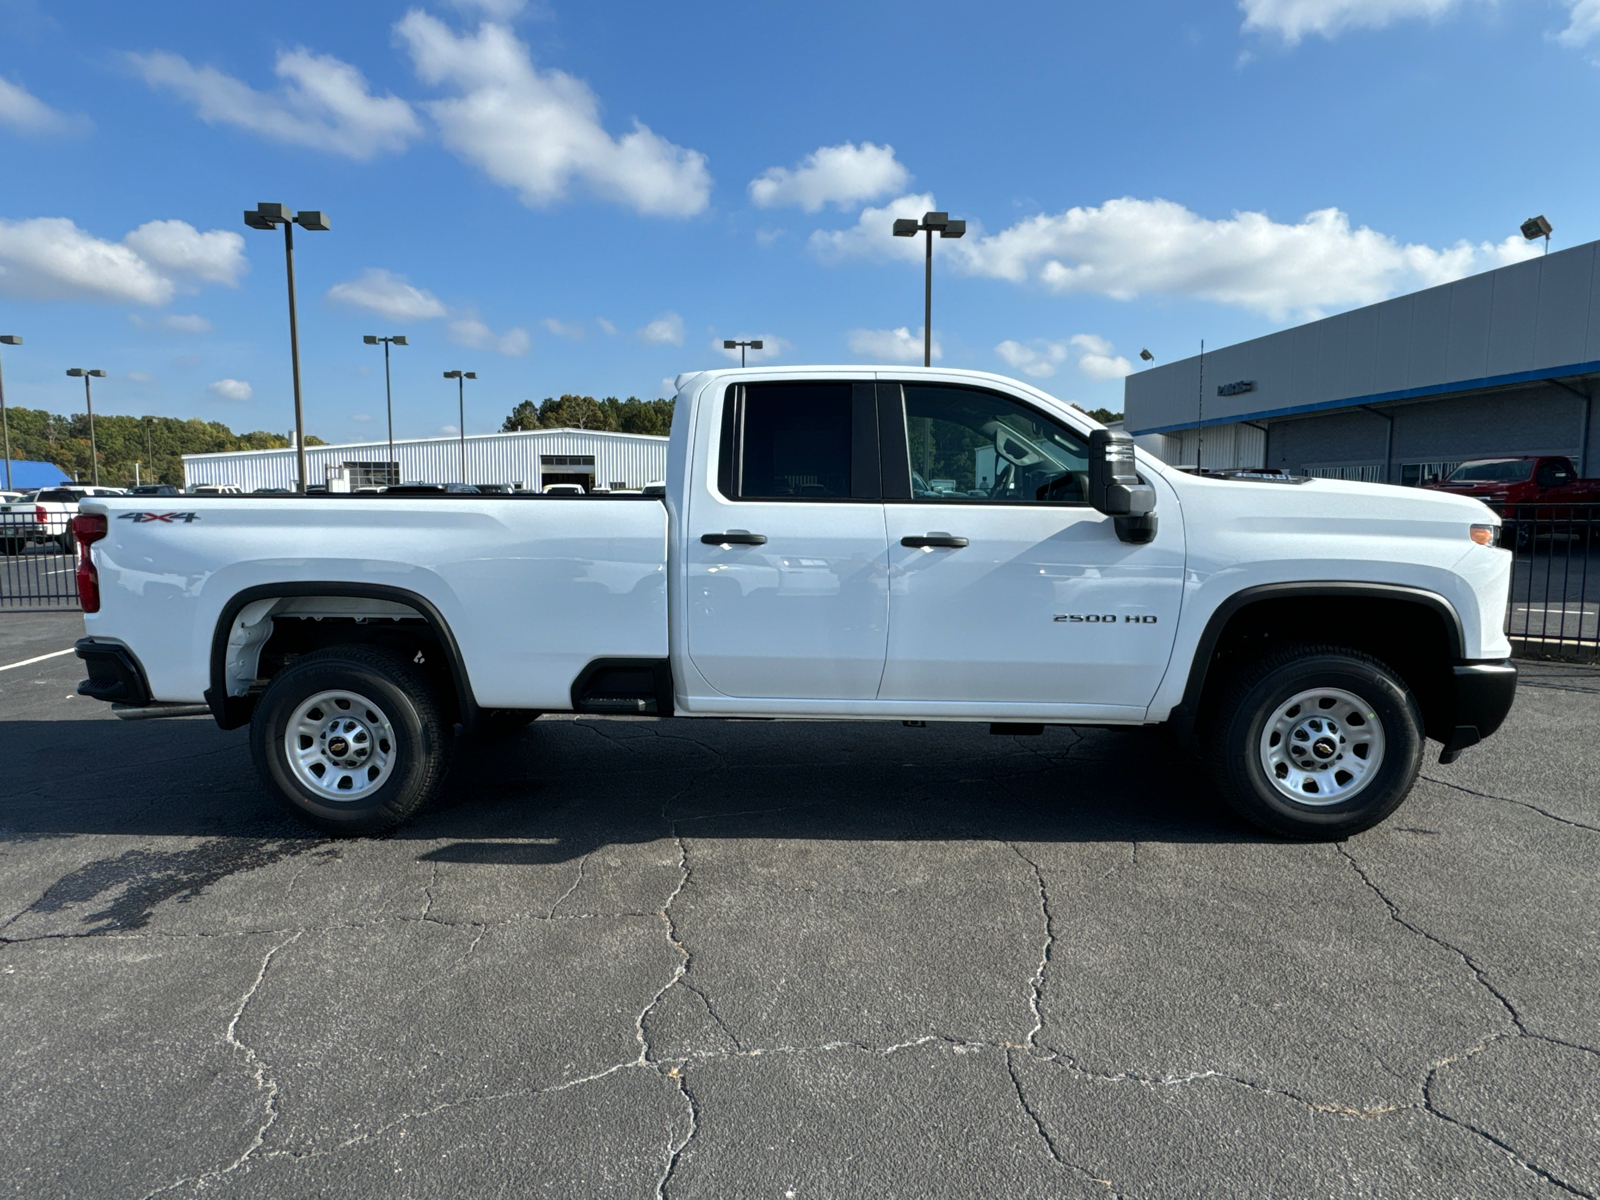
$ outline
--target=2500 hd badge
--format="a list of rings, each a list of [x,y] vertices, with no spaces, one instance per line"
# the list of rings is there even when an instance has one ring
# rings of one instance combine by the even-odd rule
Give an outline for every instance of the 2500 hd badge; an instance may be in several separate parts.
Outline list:
[[[1119,617],[1117,614],[1060,614],[1053,617],[1053,622],[1113,624],[1117,623],[1152,624],[1158,623],[1158,616],[1151,614],[1124,614]]]

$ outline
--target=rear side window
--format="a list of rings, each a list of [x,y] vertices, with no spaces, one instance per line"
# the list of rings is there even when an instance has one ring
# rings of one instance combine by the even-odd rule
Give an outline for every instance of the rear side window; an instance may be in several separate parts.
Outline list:
[[[721,451],[719,457],[719,490],[730,499],[761,500],[835,500],[852,498],[852,467],[856,456],[853,444],[855,387],[851,382],[785,382],[731,387],[725,400]]]
[[[51,502],[76,503],[79,497],[76,493],[62,489],[54,489],[39,492],[35,501],[45,503]]]

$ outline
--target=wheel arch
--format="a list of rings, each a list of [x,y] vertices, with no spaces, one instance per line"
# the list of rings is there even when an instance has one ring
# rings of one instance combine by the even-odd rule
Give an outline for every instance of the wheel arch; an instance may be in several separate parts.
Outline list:
[[[1466,639],[1459,613],[1446,598],[1430,590],[1402,585],[1329,581],[1262,584],[1238,591],[1220,603],[1208,619],[1195,650],[1182,699],[1168,719],[1180,741],[1191,741],[1210,689],[1225,672],[1230,657],[1258,649],[1252,642],[1292,636],[1319,642],[1335,641],[1373,654],[1401,673],[1422,707],[1429,734],[1447,741],[1453,720],[1448,686],[1451,666],[1464,661]],[[1291,618],[1323,622],[1308,632],[1296,635],[1291,629]]]
[[[447,621],[432,602],[418,593],[389,585],[342,582],[297,581],[250,586],[234,594],[222,608],[212,633],[209,667],[209,686],[204,697],[220,729],[233,729],[249,723],[257,701],[254,695],[229,695],[227,665],[230,635],[235,621],[247,607],[258,602],[319,597],[373,601],[402,606],[415,612],[425,622],[445,658],[460,721],[472,725],[478,711],[461,651]]]

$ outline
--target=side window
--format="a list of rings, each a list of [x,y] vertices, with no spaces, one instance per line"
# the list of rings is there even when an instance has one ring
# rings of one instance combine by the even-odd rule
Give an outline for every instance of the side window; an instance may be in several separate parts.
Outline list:
[[[1084,504],[1088,493],[1088,450],[1085,440],[1062,424],[1012,399],[970,387],[905,385],[903,389],[913,500],[931,501]]]
[[[828,500],[860,498],[860,484],[852,491],[854,459],[856,386],[849,382],[782,382],[732,386],[725,398],[718,468],[718,489],[730,500]]]

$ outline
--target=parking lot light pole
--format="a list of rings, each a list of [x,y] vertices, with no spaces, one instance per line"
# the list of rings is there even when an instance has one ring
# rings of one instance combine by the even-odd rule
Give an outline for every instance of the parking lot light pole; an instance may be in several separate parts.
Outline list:
[[[741,363],[741,368],[745,367],[745,348],[760,350],[764,348],[764,340],[757,339],[748,341],[724,340],[723,347],[730,350],[736,348],[740,349]]]
[[[962,220],[951,220],[947,212],[926,212],[920,223],[913,219],[896,219],[893,223],[893,235],[897,237],[913,237],[919,232],[926,232],[925,281],[924,367],[931,366],[931,288],[933,253],[932,248],[933,235],[936,230],[942,238],[962,238],[966,231],[966,222]]]
[[[280,224],[284,227],[288,290],[291,355],[296,435],[297,491],[304,495],[308,486],[298,348],[292,226],[298,224],[310,231],[325,231],[329,229],[327,214],[316,210],[303,210],[297,215],[285,205],[262,202],[253,210],[245,210],[244,217],[245,224],[253,229],[270,230]]]
[[[458,380],[458,393],[459,421],[458,430],[460,449],[460,461],[461,483],[466,484],[466,462],[464,438],[464,379],[477,379],[476,372],[456,370],[442,372],[444,378]]]
[[[398,465],[395,457],[392,418],[392,391],[390,377],[390,345],[407,346],[409,341],[405,335],[381,337],[374,335],[365,335],[363,339],[365,344],[374,345],[382,343],[384,347],[385,362],[386,406],[388,425],[388,464],[386,468],[386,479],[391,485],[400,483]],[[393,478],[388,478],[391,468],[395,473]]]
[[[100,484],[98,458],[90,381],[91,377],[106,378],[106,371],[98,369],[87,370],[82,368],[72,368],[65,372],[70,377],[82,377],[85,385],[86,405],[90,434],[93,483],[97,488]]]
[[[0,428],[4,435],[5,475],[5,488],[11,490],[12,485],[8,418],[6,413],[3,380],[3,373],[0,373]],[[24,340],[18,335],[0,335],[0,345],[20,345]]]

